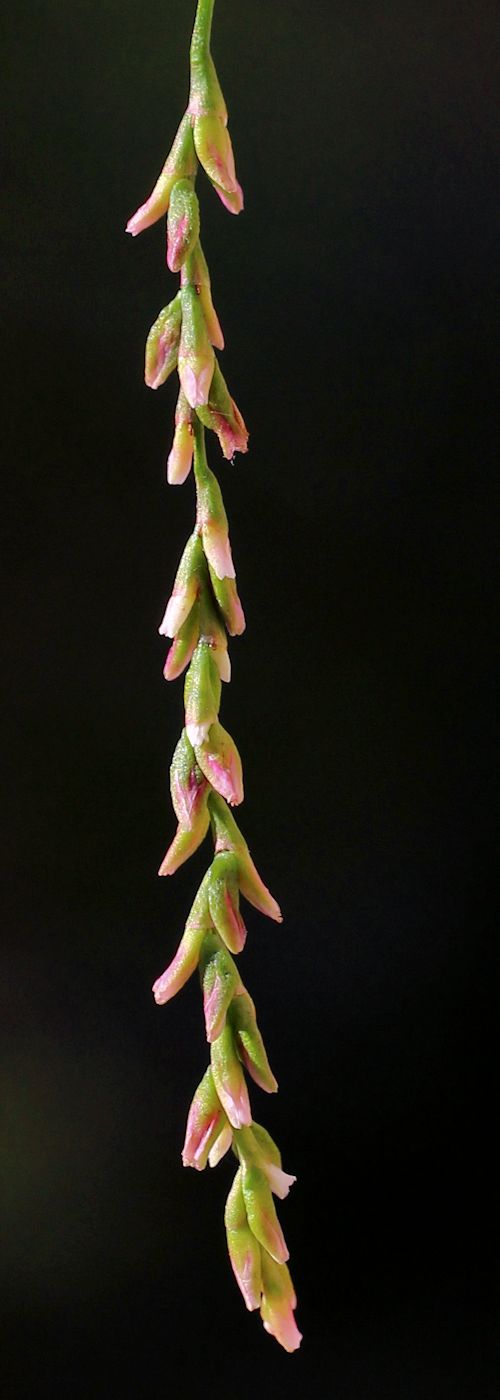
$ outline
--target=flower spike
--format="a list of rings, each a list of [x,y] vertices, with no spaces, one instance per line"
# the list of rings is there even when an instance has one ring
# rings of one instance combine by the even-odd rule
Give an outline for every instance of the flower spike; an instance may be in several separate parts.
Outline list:
[[[226,105],[211,51],[211,30],[215,0],[198,0],[190,51],[190,87],[188,104],[167,159],[151,195],[130,219],[126,230],[135,236],[162,217],[167,216],[167,266],[179,279],[179,291],[160,313],[147,336],[145,363],[145,384],[156,390],[177,369],[179,384],[173,439],[167,462],[167,482],[174,487],[194,479],[196,522],[183,551],[159,632],[171,640],[163,671],[167,681],[184,676],[184,724],[170,764],[170,794],[178,826],[158,872],[169,877],[199,848],[211,829],[214,851],[189,914],[177,951],[152,988],[158,1006],[172,999],[198,968],[210,1062],[191,1100],[181,1162],[198,1171],[214,1167],[231,1148],[238,1164],[224,1214],[230,1263],[248,1311],[260,1313],[264,1328],[288,1353],[296,1350],[302,1340],[294,1319],[296,1299],[287,1265],[288,1251],[273,1199],[285,1200],[296,1178],[283,1170],[280,1152],[267,1130],[253,1120],[247,1077],[258,1092],[275,1093],[278,1087],[257,1022],[254,1001],[244,985],[236,960],[248,936],[240,909],[241,895],[258,911],[279,924],[282,919],[279,905],[261,878],[232,811],[244,798],[242,765],[238,748],[219,718],[223,685],[232,678],[227,639],[241,635],[245,627],[221,486],[206,457],[206,434],[213,434],[226,462],[248,451],[248,431],[214,354],[224,348],[224,337],[212,297],[210,274],[200,240],[200,208],[195,187],[199,164],[227,210],[235,215],[243,209],[243,194],[237,178]]]

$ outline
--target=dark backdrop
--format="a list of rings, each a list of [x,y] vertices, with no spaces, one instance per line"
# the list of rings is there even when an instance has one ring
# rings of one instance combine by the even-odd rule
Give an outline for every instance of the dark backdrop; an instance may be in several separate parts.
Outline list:
[[[180,1162],[186,1110],[207,1059],[196,979],[168,1009],[155,1008],[149,986],[173,953],[208,850],[166,883],[154,873],[174,828],[166,774],[181,723],[183,686],[162,681],[163,645],[156,632],[193,514],[192,484],[167,492],[163,478],[175,399],[174,381],[154,396],[141,381],[144,334],[177,283],[165,270],[162,226],[133,241],[122,230],[151,187],[185,104],[192,0],[20,1],[10,11],[6,293],[3,439],[8,516],[5,609],[9,786],[5,933],[6,1233],[3,1257],[8,1397],[214,1396],[356,1400],[484,1400],[495,1395],[492,1296],[482,1253],[490,1232],[481,1212],[487,1149],[480,1094],[489,1002],[482,936],[487,779],[491,755],[481,700],[490,640],[493,327],[495,6],[417,0],[216,3],[214,49],[228,102],[246,210],[232,219],[201,179],[203,238],[226,339],[223,367],[251,430],[251,452],[232,467],[211,450],[223,486],[248,629],[232,646],[234,682],[224,690],[222,718],[241,748],[247,779],[241,826],[286,918],[281,928],[249,912],[249,941],[241,960],[280,1083],[278,1098],[252,1097],[299,1181],[281,1211],[300,1298],[301,1353],[287,1358],[245,1311],[227,1263],[221,1213],[231,1177],[227,1159],[215,1173],[183,1172]]]

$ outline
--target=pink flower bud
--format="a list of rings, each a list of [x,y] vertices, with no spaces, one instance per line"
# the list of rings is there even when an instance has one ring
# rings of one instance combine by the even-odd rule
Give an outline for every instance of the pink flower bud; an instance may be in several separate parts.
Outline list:
[[[209,585],[201,591],[200,600],[200,635],[204,641],[208,642],[219,673],[220,679],[229,682],[231,675],[231,666],[227,648],[227,636],[226,631],[214,602],[212,591]]]
[[[207,405],[201,406],[198,415],[205,426],[217,433],[224,458],[231,460],[236,452],[246,453],[248,446],[248,433],[243,418],[230,394],[217,361],[216,362]]]
[[[155,982],[153,986],[153,994],[156,1002],[160,1005],[167,1002],[183,987],[198,965],[202,943],[206,933],[206,927],[193,925],[188,922],[175,957],[164,972]]]
[[[126,231],[135,236],[154,223],[167,212],[171,193],[176,182],[182,178],[192,178],[196,172],[196,155],[194,145],[191,118],[186,113],[181,122],[172,147],[161,173],[149,198],[128,221]]]
[[[192,286],[198,294],[202,308],[208,335],[212,345],[222,350],[224,346],[224,336],[212,301],[210,276],[207,264],[199,241],[181,268],[181,286]]]
[[[237,879],[237,859],[231,852],[221,852],[214,857],[209,874],[208,895],[210,912],[215,928],[231,952],[237,953],[241,951],[246,939],[246,929],[239,911],[239,893]]]
[[[177,364],[181,330],[182,307],[179,293],[161,312],[151,328],[147,338],[145,357],[145,381],[148,387],[156,389],[164,383]]]
[[[211,725],[207,736],[201,745],[196,745],[196,758],[199,766],[212,787],[226,799],[230,805],[237,805],[243,801],[243,781],[241,760],[233,739],[217,720]]]
[[[209,562],[209,573],[215,597],[230,635],[241,635],[245,629],[246,624],[244,612],[237,591],[234,579],[226,576],[221,580]]]
[[[186,619],[197,597],[200,587],[200,582],[205,573],[205,560],[199,532],[195,530],[188,541],[183,553],[177,572],[171,597],[168,603],[159,631],[160,635],[174,637]]]
[[[175,431],[173,444],[167,461],[167,479],[169,484],[174,485],[183,484],[190,472],[192,463],[194,447],[193,412],[181,388],[179,394],[175,414]]]
[[[206,798],[209,790],[208,785],[197,807],[191,826],[187,828],[180,824],[174,837],[161,864],[158,872],[159,876],[170,876],[199,848],[207,833],[209,825],[209,818]]]
[[[299,1348],[302,1337],[296,1325],[293,1313],[296,1305],[296,1300],[290,1275],[286,1265],[277,1263],[266,1252],[262,1250],[262,1290],[261,1317],[266,1331],[276,1339],[287,1352],[291,1353]]]
[[[200,627],[199,622],[199,609],[198,602],[195,602],[187,617],[180,627],[167,655],[163,673],[166,680],[170,681],[180,676],[190,661],[199,638]]]
[[[215,364],[213,349],[207,331],[200,300],[194,288],[188,286],[181,289],[180,295],[182,304],[182,324],[178,355],[178,371],[182,387],[190,406],[194,408],[207,403]]]
[[[177,181],[172,190],[167,221],[167,261],[169,269],[177,273],[198,242],[200,225],[199,205],[192,180],[182,179]]]
[[[253,1234],[266,1251],[279,1263],[285,1263],[289,1254],[277,1216],[270,1188],[265,1174],[257,1167],[244,1165],[242,1171],[242,1187],[248,1222]]]
[[[207,1039],[210,1044],[214,1042],[224,1029],[227,1010],[233,998],[241,988],[241,982],[236,964],[216,933],[205,937],[200,964],[200,971],[202,980],[205,1022]]]
[[[227,1235],[228,1249],[231,1265],[248,1310],[254,1310],[260,1307],[262,1287],[261,1264],[261,1251],[257,1241],[249,1228],[242,1188],[242,1173],[240,1168],[237,1172],[227,1200],[224,1217]]]
[[[196,761],[194,752],[184,729],[174,753],[170,770],[170,787],[174,811],[181,826],[191,828],[195,822],[199,808],[207,801],[207,783]]]
[[[186,675],[184,691],[185,709],[185,726],[189,740],[195,749],[203,744],[208,735],[211,725],[216,721],[220,700],[221,683],[217,667],[212,657],[210,647],[205,641],[200,640],[193,654],[189,669]]]
[[[223,1135],[226,1142],[228,1128],[227,1119],[215,1089],[211,1068],[209,1067],[195,1093],[188,1116],[185,1139],[182,1155],[183,1164],[202,1171],[205,1167],[209,1156]]]
[[[232,1004],[230,1017],[237,1050],[248,1072],[261,1089],[267,1092],[276,1092],[278,1087],[277,1081],[270,1067],[262,1038],[256,1020],[255,1006],[249,994],[245,990],[235,998]],[[210,892],[210,880],[208,888]]]
[[[206,113],[194,118],[194,142],[198,158],[219,195],[230,212],[239,213],[243,206],[243,194],[236,177],[233,150],[228,130],[222,121],[212,113]]]
[[[215,837],[216,851],[233,851],[237,858],[238,870],[238,881],[240,890],[251,903],[269,917],[281,922],[282,916],[278,905],[261,879],[251,858],[248,847],[236,822],[223,799],[213,790],[209,795],[209,808]]]
[[[251,1124],[251,1112],[247,1089],[240,1063],[235,1050],[231,1028],[226,1024],[222,1032],[211,1046],[211,1066],[217,1093],[232,1126],[238,1128]]]

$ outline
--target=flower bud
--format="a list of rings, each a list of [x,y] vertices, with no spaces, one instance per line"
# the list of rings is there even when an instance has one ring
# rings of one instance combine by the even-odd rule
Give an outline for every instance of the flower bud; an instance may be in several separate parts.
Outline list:
[[[261,1249],[248,1224],[242,1188],[242,1173],[239,1167],[228,1196],[224,1215],[227,1237],[228,1250],[231,1264],[248,1310],[254,1310],[260,1306],[262,1287],[261,1264]]]
[[[199,604],[195,602],[187,617],[180,627],[167,655],[163,673],[166,680],[170,681],[180,676],[190,661],[198,641],[200,629],[199,622]]]
[[[243,207],[243,193],[236,177],[233,150],[228,130],[218,116],[210,112],[195,117],[193,130],[196,153],[201,164],[223,202],[230,212],[239,213]]]
[[[206,802],[207,792],[207,783],[197,763],[192,746],[184,729],[175,749],[170,769],[170,787],[173,807],[180,825],[189,829],[196,820],[198,809]]]
[[[212,725],[216,719],[220,702],[220,678],[215,662],[212,657],[210,647],[205,641],[199,641],[195,650],[186,676],[184,690],[186,732],[191,743],[195,749],[204,742]]]
[[[210,276],[207,264],[199,241],[181,268],[181,286],[193,286],[198,294],[201,304],[208,334],[212,345],[221,350],[224,348],[224,336],[212,301]]]
[[[243,991],[234,1001],[231,1007],[230,1017],[237,1050],[248,1072],[261,1089],[267,1092],[277,1092],[278,1084],[270,1067],[261,1034],[257,1026],[255,1008],[253,1001],[247,992]]]
[[[200,455],[195,446],[195,471],[197,490],[197,524],[201,531],[204,550],[209,566],[220,580],[227,578],[234,579],[235,574],[228,534],[228,523],[221,492],[217,479],[204,460],[200,462]]]
[[[207,578],[207,587],[202,589],[199,602],[200,632],[201,639],[209,643],[221,680],[229,682],[231,675],[231,665],[227,647],[227,633],[214,602],[212,591]]]
[[[199,407],[198,415],[205,426],[211,429],[217,434],[224,457],[230,461],[236,452],[246,453],[248,449],[248,433],[243,418],[229,392],[224,378],[216,359],[207,405]]]
[[[135,236],[154,223],[167,212],[171,193],[178,179],[195,177],[197,163],[193,137],[191,117],[186,113],[182,119],[171,149],[161,173],[149,198],[128,221],[126,231]]]
[[[185,931],[174,959],[154,985],[153,992],[157,1004],[164,1004],[169,1000],[181,989],[197,967],[204,939],[211,926],[208,904],[207,889],[208,882],[205,876],[195,899],[185,926]]]
[[[205,936],[200,963],[200,972],[202,979],[205,1021],[207,1041],[211,1043],[220,1035],[225,1025],[227,1010],[233,998],[242,985],[236,965],[216,933]]]
[[[208,894],[210,914],[217,931],[231,952],[237,953],[241,951],[246,939],[246,929],[239,911],[239,893],[237,879],[237,859],[231,852],[223,851],[214,857],[209,873]]]
[[[248,847],[236,822],[223,799],[213,791],[209,795],[209,808],[216,845],[216,851],[233,851],[237,858],[239,889],[254,907],[273,919],[281,923],[282,917],[279,906],[262,881],[251,858]]]
[[[172,190],[167,218],[167,263],[171,272],[178,272],[198,241],[200,226],[199,204],[191,179],[182,179],[177,181]]]
[[[296,1305],[296,1299],[290,1275],[286,1264],[279,1264],[268,1254],[262,1250],[262,1289],[261,1316],[265,1330],[276,1339],[287,1352],[291,1353],[299,1348],[302,1337],[296,1325],[293,1313]]]
[[[156,389],[164,383],[177,364],[181,330],[182,308],[179,292],[176,297],[162,310],[151,328],[147,338],[145,356],[145,381],[148,387]]]
[[[215,1086],[230,1123],[236,1129],[251,1123],[251,1112],[247,1089],[242,1069],[235,1049],[232,1031],[227,1022],[221,1033],[211,1046],[211,1064]]]
[[[201,539],[196,528],[186,544],[177,572],[172,592],[159,631],[160,635],[174,638],[186,619],[199,593],[201,581],[206,574],[205,559]]]
[[[237,805],[243,801],[243,780],[241,759],[233,739],[217,720],[211,725],[207,736],[202,743],[196,746],[196,757],[198,764],[208,781],[216,791],[222,795],[230,805]]]
[[[244,1164],[242,1170],[242,1187],[248,1222],[253,1234],[266,1251],[279,1263],[285,1263],[289,1254],[277,1216],[270,1188],[264,1172],[256,1166]]]
[[[198,1170],[204,1170],[208,1157],[222,1137],[227,1142],[228,1128],[227,1119],[215,1089],[211,1068],[209,1066],[194,1095],[188,1117],[182,1159],[184,1166],[190,1166]]]
[[[196,806],[190,827],[186,827],[180,824],[174,837],[161,864],[158,872],[159,876],[170,876],[198,849],[207,834],[209,823],[209,817],[207,803],[207,795],[210,790],[207,784]]]
[[[245,617],[234,579],[230,577],[219,578],[209,561],[209,573],[216,600],[224,619],[227,628],[230,635],[241,635],[245,629],[246,624]]]
[[[183,484],[191,470],[194,448],[193,412],[182,390],[180,388],[175,413],[175,430],[173,444],[167,460],[167,480],[170,485],[178,485]]]
[[[178,371],[182,387],[190,406],[194,408],[207,403],[215,364],[214,354],[205,323],[201,302],[194,287],[188,286],[181,289],[180,294],[182,305],[182,323],[178,355]]]

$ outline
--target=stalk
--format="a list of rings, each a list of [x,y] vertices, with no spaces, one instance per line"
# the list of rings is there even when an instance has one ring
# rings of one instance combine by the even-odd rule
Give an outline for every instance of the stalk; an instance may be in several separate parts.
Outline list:
[[[284,1199],[296,1178],[282,1171],[280,1151],[266,1130],[253,1119],[247,1077],[268,1094],[278,1090],[257,1022],[255,1005],[243,983],[235,960],[245,944],[246,929],[240,909],[241,896],[267,916],[281,923],[281,911],[257,870],[232,810],[243,802],[243,770],[236,743],[219,721],[223,682],[231,680],[227,637],[240,635],[246,625],[238,591],[221,486],[207,459],[206,433],[214,433],[226,460],[247,451],[248,431],[220,370],[215,352],[225,345],[222,330],[213,304],[209,272],[200,241],[200,212],[194,185],[201,164],[226,209],[236,215],[244,206],[227,125],[227,110],[210,49],[214,0],[198,0],[190,51],[191,77],[189,100],[172,147],[152,193],[126,226],[135,235],[167,215],[167,259],[170,270],[180,274],[180,289],[159,314],[146,340],[145,380],[156,389],[177,369],[180,385],[175,414],[175,434],[167,465],[168,484],[181,485],[194,470],[196,518],[181,559],[159,632],[172,640],[163,672],[169,681],[184,673],[185,724],[172,759],[169,784],[178,826],[159,869],[160,876],[172,875],[211,833],[215,852],[191,907],[177,952],[152,989],[159,1006],[175,996],[195,970],[199,972],[210,1061],[190,1106],[182,1155],[183,1164],[201,1170],[217,1163],[231,1146],[238,1165],[224,1213],[230,1262],[248,1310],[259,1309],[265,1329],[289,1352],[296,1350],[302,1340],[294,1319],[296,1299],[287,1265],[288,1253],[272,1196]]]

